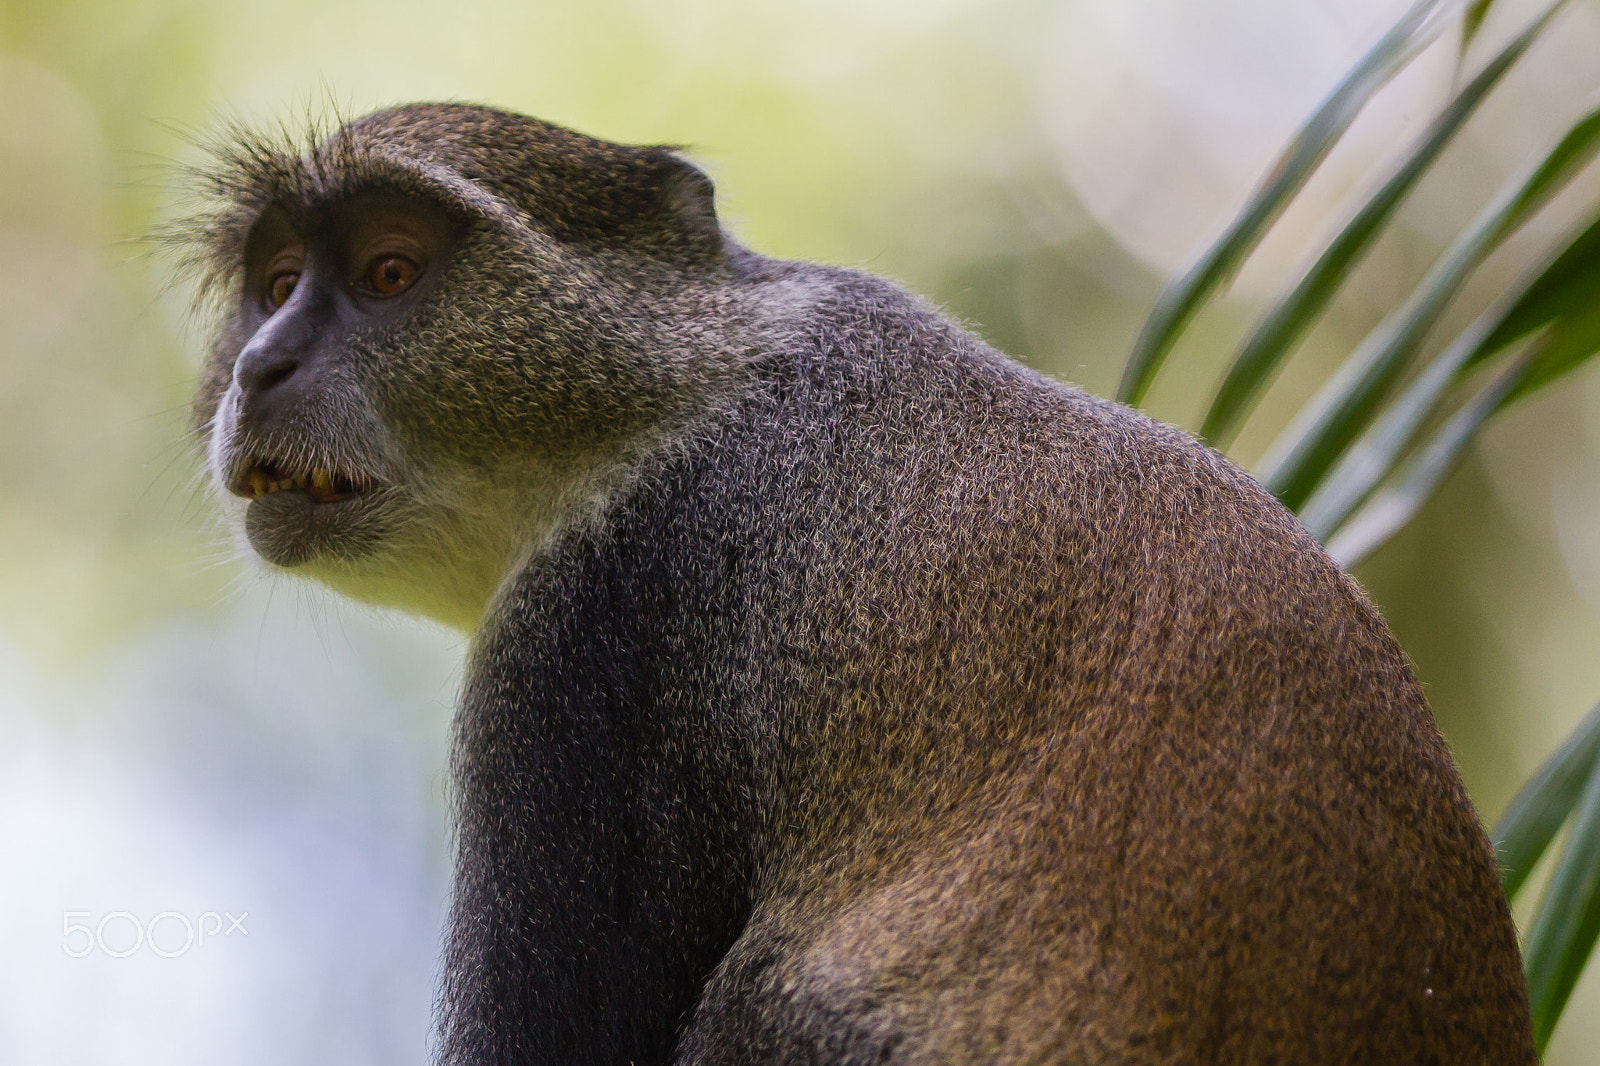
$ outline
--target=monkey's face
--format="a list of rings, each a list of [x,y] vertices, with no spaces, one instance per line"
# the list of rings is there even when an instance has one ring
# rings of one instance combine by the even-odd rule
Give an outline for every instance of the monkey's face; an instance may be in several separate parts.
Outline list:
[[[622,296],[594,271],[593,261],[533,231],[490,217],[473,218],[418,197],[370,190],[312,205],[271,204],[249,228],[231,311],[213,348],[195,407],[207,430],[210,473],[229,498],[251,550],[269,563],[316,579],[360,600],[412,610],[463,628],[472,628],[514,558],[594,501],[598,478],[663,403],[668,361],[636,358],[637,337],[617,327]]]
[[[459,587],[475,584],[460,572],[477,562],[461,542],[472,535],[449,517],[460,512],[422,447],[404,408],[427,414],[426,351],[426,308],[441,297],[452,254],[463,238],[464,225],[423,202],[395,194],[365,193],[308,211],[277,205],[266,208],[249,232],[235,307],[217,340],[196,405],[209,415],[208,459],[213,478],[232,498],[250,548],[268,563],[302,572],[369,600],[400,604],[464,625],[473,608],[441,604],[407,569],[440,569],[442,560],[424,560],[428,547],[456,552],[451,578]]]
[[[730,360],[696,301],[721,299],[711,277],[722,267],[723,245],[705,177],[664,149],[615,146],[504,112],[467,105],[410,105],[359,119],[303,149],[245,136],[223,144],[203,189],[216,203],[176,231],[206,297],[221,302],[221,319],[194,405],[213,478],[229,499],[251,549],[268,563],[316,578],[358,599],[409,609],[470,629],[510,568],[596,506],[626,472],[629,458],[698,403]]]
[[[256,224],[246,248],[242,291],[235,326],[244,343],[233,358],[212,426],[212,468],[226,490],[248,502],[244,526],[252,547],[269,562],[292,567],[320,557],[352,558],[369,553],[382,540],[400,491],[395,448],[372,402],[375,366],[365,357],[371,340],[401,322],[436,283],[455,237],[448,219],[403,199],[368,196],[331,207],[319,218],[298,223],[282,208],[270,208]]]

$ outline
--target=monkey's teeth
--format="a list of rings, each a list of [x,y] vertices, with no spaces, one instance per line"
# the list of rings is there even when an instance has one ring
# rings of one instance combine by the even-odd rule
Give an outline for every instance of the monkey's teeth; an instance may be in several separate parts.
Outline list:
[[[247,477],[247,486],[252,496],[257,497],[275,492],[291,490],[312,491],[318,495],[327,495],[331,493],[333,485],[331,473],[325,468],[318,467],[311,472],[273,479],[260,468],[251,469]]]
[[[234,492],[249,499],[256,499],[272,493],[290,490],[306,492],[318,503],[332,502],[352,498],[367,490],[368,483],[354,475],[335,475],[329,467],[317,466],[301,473],[286,476],[273,462],[261,462],[252,465],[240,478]]]

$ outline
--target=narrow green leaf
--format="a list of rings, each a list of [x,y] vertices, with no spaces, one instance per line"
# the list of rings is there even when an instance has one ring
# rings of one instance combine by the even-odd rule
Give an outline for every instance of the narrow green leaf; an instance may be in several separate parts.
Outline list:
[[[1528,933],[1524,954],[1536,1047],[1542,1054],[1600,934],[1600,766],[1592,766],[1579,795],[1569,837],[1544,893]]]
[[[1274,442],[1257,473],[1258,480],[1292,510],[1300,510],[1349,443],[1359,434],[1400,375],[1443,309],[1442,287],[1424,285],[1372,332],[1331,377]]]
[[[1346,569],[1355,566],[1410,521],[1450,471],[1481,425],[1500,407],[1505,397],[1515,388],[1526,368],[1529,357],[1522,357],[1450,418],[1408,463],[1395,482],[1372,496],[1325,544],[1330,554]]]
[[[1566,0],[1559,0],[1489,62],[1434,120],[1410,156],[1356,214],[1291,291],[1262,318],[1232,364],[1203,421],[1200,436],[1218,447],[1225,447],[1273,374],[1323,311],[1343,281],[1367,251],[1405,196],[1513,63],[1518,59]],[[1459,287],[1461,279],[1592,159],[1600,144],[1600,107],[1581,118],[1527,175],[1507,185],[1441,256],[1441,277],[1425,279],[1441,286],[1456,281],[1435,298],[1446,301]]]
[[[1576,804],[1584,786],[1600,761],[1600,704],[1596,705],[1514,797],[1491,833],[1507,895],[1514,898]]]
[[[1470,46],[1495,0],[1474,0],[1464,12],[1461,39],[1460,52],[1465,53]]]
[[[1511,391],[1501,402],[1502,408],[1570,373],[1600,352],[1600,292],[1596,292],[1597,301],[1579,313],[1565,316],[1552,325],[1531,361]],[[1600,284],[1600,274],[1592,279]]]
[[[1540,340],[1497,375],[1493,382],[1453,415],[1415,456],[1407,460],[1407,471],[1392,485],[1373,496],[1325,542],[1331,555],[1347,568],[1356,565],[1409,521],[1451,470],[1462,451],[1485,421],[1514,401],[1568,373],[1600,353],[1600,301],[1580,312],[1555,322]]]
[[[1325,542],[1393,470],[1426,421],[1438,413],[1447,390],[1484,361],[1536,329],[1546,327],[1554,316],[1562,315],[1559,332],[1506,401],[1510,402],[1563,374],[1594,353],[1586,323],[1593,308],[1600,307],[1600,222],[1600,217],[1518,289],[1481,316],[1440,353],[1350,445],[1301,508],[1300,517],[1307,530]],[[1600,135],[1600,121],[1591,126]]]
[[[1402,306],[1390,314],[1362,343],[1274,443],[1262,465],[1259,480],[1292,509],[1299,510],[1346,447],[1365,426],[1469,274],[1515,224],[1526,218],[1531,205],[1518,206],[1514,197],[1507,213],[1484,216],[1484,224],[1471,227],[1439,258]],[[1525,48],[1564,0],[1559,0],[1507,48]]]
[[[1476,321],[1426,367],[1346,451],[1302,507],[1299,516],[1302,526],[1326,544],[1353,511],[1391,474],[1425,422],[1437,412],[1449,387],[1457,381],[1462,369],[1503,317],[1504,307],[1498,313],[1489,312]]]
[[[1592,272],[1574,268],[1570,251],[1590,243],[1580,237],[1518,290],[1481,315],[1428,364],[1344,452],[1302,507],[1298,518],[1314,537],[1325,542],[1390,473],[1423,425],[1442,408],[1446,392],[1480,363],[1521,338],[1525,329],[1547,326],[1552,308],[1581,309],[1580,320],[1590,307],[1600,306],[1600,258]],[[1506,402],[1528,394],[1593,354],[1578,319],[1562,329],[1568,336],[1546,352]],[[1545,283],[1556,276],[1563,285],[1553,290]],[[1598,245],[1589,254],[1600,253]]]
[[[1182,275],[1164,290],[1134,345],[1118,390],[1118,399],[1135,405],[1143,398],[1157,370],[1181,332],[1204,301],[1231,276],[1370,99],[1413,55],[1437,36],[1456,7],[1444,0],[1418,0],[1357,64],[1299,130],[1255,193],[1221,237]]]
[[[1528,288],[1493,333],[1485,340],[1482,351],[1468,364],[1469,368],[1561,316],[1579,313],[1593,305],[1600,288],[1600,214],[1597,214]]]

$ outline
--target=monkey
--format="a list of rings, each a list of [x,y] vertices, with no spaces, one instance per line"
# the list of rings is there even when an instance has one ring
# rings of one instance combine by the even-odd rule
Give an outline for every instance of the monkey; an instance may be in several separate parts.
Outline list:
[[[1405,656],[1373,605],[1280,504],[1231,463],[1179,430],[1021,367],[919,297],[857,270],[764,257],[722,229],[710,180],[675,148],[622,146],[485,105],[401,105],[290,137],[224,132],[173,237],[211,327],[192,414],[210,475],[245,543],[272,571],[309,577],[359,601],[417,613],[469,633],[451,760],[456,869],[438,999],[438,1062],[468,1064],[1534,1063],[1526,988],[1493,853]]]

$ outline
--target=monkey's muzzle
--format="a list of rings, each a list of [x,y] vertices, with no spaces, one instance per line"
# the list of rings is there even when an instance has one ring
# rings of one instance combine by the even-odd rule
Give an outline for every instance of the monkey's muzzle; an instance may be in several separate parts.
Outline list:
[[[250,501],[245,517],[245,532],[254,550],[267,562],[286,567],[298,566],[320,556],[357,555],[373,538],[367,521],[374,484],[368,480],[336,472],[320,465],[296,470],[281,461],[259,460],[244,464],[228,484],[229,491]]]

